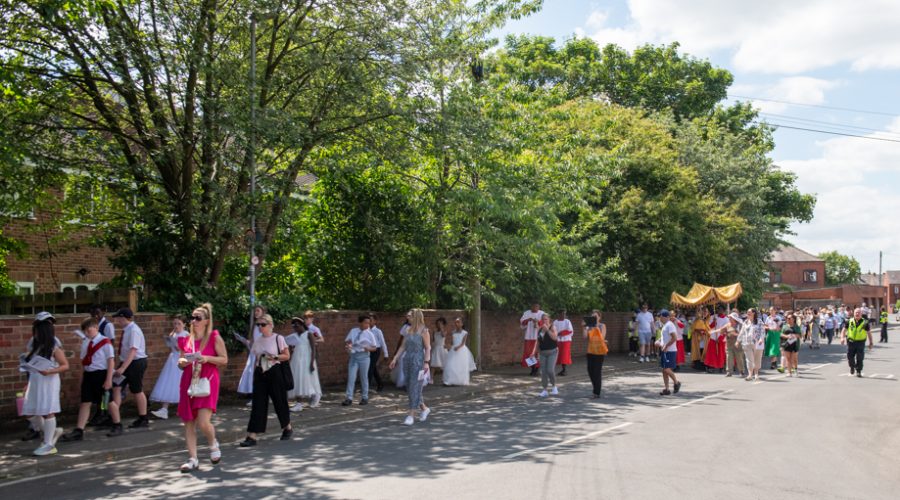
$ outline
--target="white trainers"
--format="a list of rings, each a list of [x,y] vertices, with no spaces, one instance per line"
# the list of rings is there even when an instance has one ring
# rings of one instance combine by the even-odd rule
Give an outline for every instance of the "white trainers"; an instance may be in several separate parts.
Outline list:
[[[639,359],[640,364],[645,362],[645,357],[641,356]]]
[[[403,424],[404,425],[409,426],[413,425],[414,421],[414,418],[411,416],[407,416],[404,421]]]
[[[320,406],[321,395],[315,395],[311,400],[309,406],[311,408],[316,408]]]
[[[166,408],[161,408],[159,409],[150,413],[157,418],[164,420],[168,419],[168,409]]]
[[[298,402],[290,408],[290,411],[295,413],[300,412],[302,411],[303,407],[302,402]]]
[[[552,387],[551,392],[550,390],[550,395],[558,395],[559,393],[559,392],[556,386]]]
[[[419,418],[421,422],[425,422],[430,414],[431,413],[431,409],[430,408],[426,408],[426,409],[422,411]]]
[[[247,402],[246,407],[252,407],[252,400],[251,400]]]
[[[36,456],[43,456],[55,454],[57,453],[57,449],[51,444],[42,444],[41,446],[34,450],[33,454]]]
[[[542,390],[538,395],[538,397],[542,398],[546,398],[548,396],[548,392],[546,390]]]

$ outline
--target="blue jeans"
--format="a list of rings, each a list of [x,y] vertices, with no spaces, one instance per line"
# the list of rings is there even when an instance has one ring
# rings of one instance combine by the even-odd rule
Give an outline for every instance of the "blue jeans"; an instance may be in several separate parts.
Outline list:
[[[370,362],[370,352],[363,351],[358,353],[351,353],[349,358],[348,369],[348,378],[346,392],[346,399],[352,399],[355,391],[355,385],[358,373],[360,379],[362,395],[362,399],[368,399],[368,392],[369,386],[368,373]]]

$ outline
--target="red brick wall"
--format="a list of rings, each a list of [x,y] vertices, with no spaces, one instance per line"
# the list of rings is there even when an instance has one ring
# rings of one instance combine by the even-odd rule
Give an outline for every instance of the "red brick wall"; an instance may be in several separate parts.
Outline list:
[[[820,288],[825,286],[825,266],[824,262],[774,262],[769,264],[773,270],[781,269],[781,279],[780,283],[790,286],[795,289],[812,288]],[[817,281],[813,283],[804,282],[804,270],[814,270],[817,274]],[[774,273],[770,273],[770,283],[775,285],[774,277]]]
[[[17,219],[3,228],[3,234],[25,243],[27,247],[24,258],[20,258],[10,255],[7,260],[10,278],[14,281],[35,282],[35,293],[43,293],[60,292],[61,283],[74,283],[99,284],[110,280],[118,274],[111,266],[108,259],[113,254],[106,248],[90,247],[86,242],[91,227],[85,225],[85,233],[60,239],[56,234],[46,234],[38,228],[38,220]],[[90,272],[83,277],[76,273],[82,267]]]
[[[23,390],[27,379],[18,370],[18,355],[23,352],[31,334],[32,318],[7,316],[0,318],[0,417],[11,417],[15,409],[15,393]],[[317,313],[316,323],[323,331],[326,341],[319,349],[320,380],[324,386],[346,383],[347,356],[343,347],[343,339],[349,330],[357,325],[358,311],[325,311]],[[521,358],[523,335],[519,325],[520,313],[484,311],[482,319],[484,368],[518,364]],[[62,341],[71,369],[62,375],[61,403],[65,412],[74,413],[80,395],[81,365],[77,356],[80,343],[72,333],[86,316],[83,315],[57,315],[56,334]],[[149,395],[169,352],[164,343],[164,337],[171,329],[171,322],[168,316],[160,313],[137,313],[135,320],[145,334],[148,356],[148,367],[145,377],[145,391]],[[606,313],[603,318],[607,326],[608,341],[612,352],[623,352],[628,349],[624,330],[631,313]],[[405,315],[401,313],[378,313],[378,325],[384,333],[392,356],[399,342],[399,330]],[[224,391],[235,391],[246,360],[246,352],[230,355],[228,367],[222,372],[222,387]],[[461,317],[468,330],[468,312],[457,310],[425,311],[426,324],[431,328],[438,317],[443,315],[450,323],[454,317]],[[573,356],[584,356],[586,345],[580,334],[581,314],[570,317],[577,330],[573,344]],[[281,324],[275,330],[285,335],[291,331],[289,324]],[[388,363],[383,361],[379,365],[382,373],[388,375]]]

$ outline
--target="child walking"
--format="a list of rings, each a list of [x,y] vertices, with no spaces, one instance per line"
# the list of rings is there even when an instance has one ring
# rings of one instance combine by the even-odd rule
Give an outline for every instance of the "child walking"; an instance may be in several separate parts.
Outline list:
[[[43,430],[43,443],[32,453],[38,457],[58,453],[54,445],[63,432],[61,428],[57,428],[55,414],[60,412],[60,373],[67,371],[69,367],[61,343],[55,336],[55,319],[49,312],[41,312],[36,315],[33,325],[33,337],[30,350],[25,357],[26,361],[31,363],[38,361],[38,357],[50,362],[49,368],[31,372],[23,406],[23,414],[29,417],[33,428]]]
[[[173,329],[164,340],[171,351],[150,396],[150,401],[161,403],[161,408],[150,413],[155,417],[163,420],[168,419],[168,408],[170,404],[178,405],[181,375],[181,370],[178,366],[178,360],[180,356],[179,340],[190,335],[185,329],[184,317],[177,315],[173,318]]]

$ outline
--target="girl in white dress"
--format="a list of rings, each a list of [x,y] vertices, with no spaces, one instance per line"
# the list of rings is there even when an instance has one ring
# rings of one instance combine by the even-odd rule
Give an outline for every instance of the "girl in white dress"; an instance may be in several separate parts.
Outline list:
[[[444,365],[443,381],[444,385],[458,385],[465,386],[470,384],[470,372],[476,369],[474,358],[471,352],[466,346],[466,342],[468,334],[463,328],[463,324],[461,318],[456,318],[454,322],[455,328],[452,334],[452,345],[447,354]]]
[[[391,370],[391,378],[397,388],[406,388],[406,382],[405,375],[402,368],[403,364],[403,358],[406,353],[401,353],[401,356],[398,360],[397,364]],[[406,335],[410,324],[411,312],[408,312],[406,316],[406,320],[401,327],[400,332],[401,337],[395,350],[395,353],[402,344],[403,340]]]
[[[324,342],[324,338],[312,329],[308,329],[304,318],[295,317],[291,319],[294,332],[300,339],[299,345],[294,346],[290,364],[294,381],[294,389],[288,392],[288,399],[297,401],[291,408],[292,413],[302,411],[302,405],[300,398],[305,397],[310,399],[309,407],[313,408],[318,407],[322,394],[315,352],[318,344]]]
[[[445,347],[445,331],[447,324],[445,317],[439,317],[435,322],[435,329],[432,340],[431,345],[432,346],[430,364],[431,368],[438,368],[443,369],[446,356],[448,351]]]
[[[55,414],[60,412],[60,373],[67,371],[69,366],[60,341],[56,338],[54,327],[55,319],[50,313],[42,312],[37,315],[33,325],[33,335],[29,351],[25,356],[25,360],[30,362],[39,356],[50,361],[50,367],[38,372],[29,372],[29,379],[23,406],[23,415],[28,416],[34,428],[43,430],[43,441],[41,446],[34,450],[34,455],[43,456],[57,453],[55,443],[63,432],[62,428],[57,428]]]
[[[241,376],[238,387],[237,392],[241,394],[252,395],[253,391],[253,375],[256,363],[256,357],[253,353],[252,347],[253,343],[261,337],[261,333],[259,328],[254,326],[252,336],[245,345],[248,350],[248,355],[246,364]],[[259,320],[262,316],[266,314],[266,310],[263,306],[257,305],[254,309],[254,314],[255,322]],[[247,406],[252,406],[252,401],[248,401]]]
[[[188,336],[182,316],[176,315],[173,319],[173,329],[164,340],[171,351],[161,372],[150,396],[150,400],[162,403],[161,408],[150,413],[156,417],[164,420],[168,418],[168,408],[170,404],[175,404],[179,403],[180,383],[182,376],[182,371],[178,366],[178,360],[180,356],[180,351],[178,347],[178,339]]]

